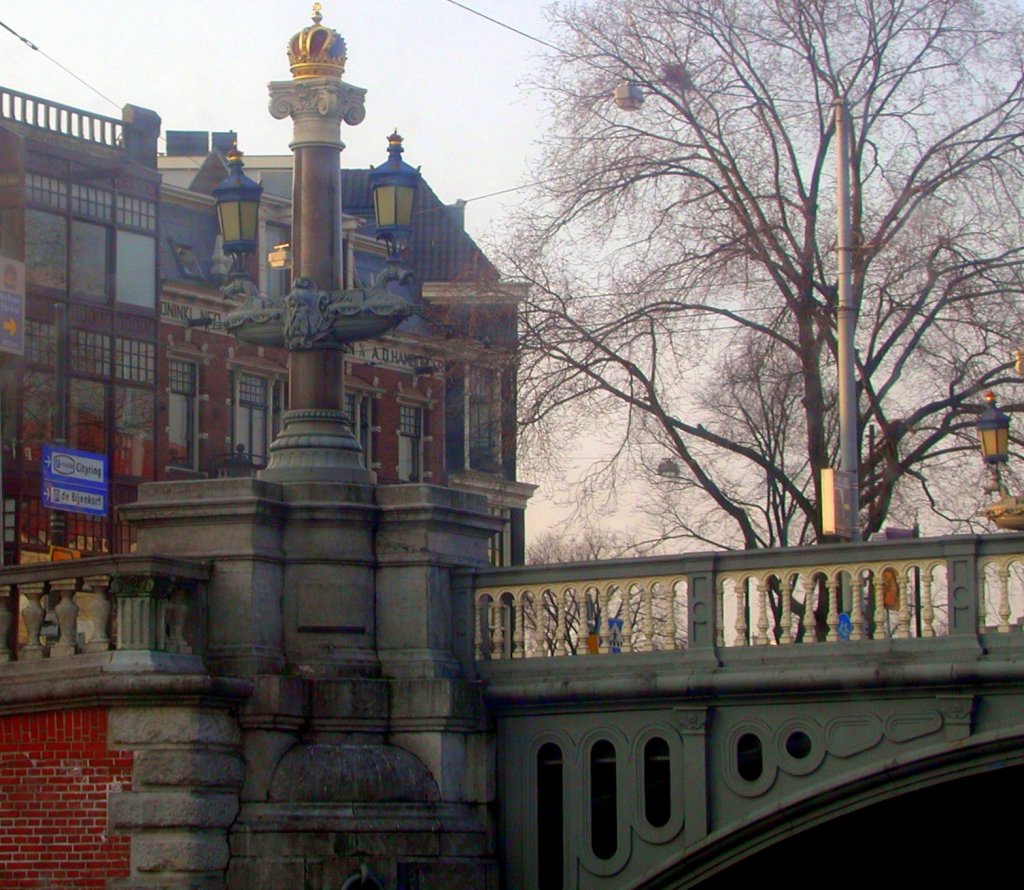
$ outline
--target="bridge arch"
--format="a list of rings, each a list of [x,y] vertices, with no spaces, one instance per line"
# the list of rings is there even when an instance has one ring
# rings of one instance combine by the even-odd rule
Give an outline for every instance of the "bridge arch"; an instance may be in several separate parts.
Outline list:
[[[796,874],[846,877],[843,882],[888,880],[909,873],[920,883],[934,877],[947,886],[952,878],[981,877],[978,863],[996,851],[1010,851],[1019,843],[1019,804],[1024,787],[1024,729],[1018,737],[993,740],[886,767],[848,781],[843,785],[756,817],[730,831],[712,835],[651,872],[633,886],[639,890],[679,890],[695,886],[709,890],[745,886],[743,882]]]

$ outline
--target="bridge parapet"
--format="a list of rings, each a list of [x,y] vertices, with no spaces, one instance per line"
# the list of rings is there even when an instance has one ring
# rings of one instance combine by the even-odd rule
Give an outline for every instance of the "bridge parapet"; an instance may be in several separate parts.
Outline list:
[[[710,652],[719,646],[757,647],[1018,632],[1024,624],[1024,535],[1002,534],[989,536],[963,536],[752,551],[738,551],[493,570],[473,573],[463,581],[473,590],[476,658],[484,660],[687,649]]]
[[[0,569],[0,662],[35,661],[112,650],[134,650],[183,654],[201,653],[203,621],[198,620],[205,607],[205,591],[212,569],[209,562],[137,555],[90,558],[33,564]]]

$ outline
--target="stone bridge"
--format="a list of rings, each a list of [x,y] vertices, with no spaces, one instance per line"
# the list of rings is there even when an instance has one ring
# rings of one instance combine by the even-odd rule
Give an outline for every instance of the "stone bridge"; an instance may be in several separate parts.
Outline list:
[[[1024,785],[1024,536],[1000,535],[714,554],[464,573],[460,582],[474,597],[477,664],[497,733],[500,840],[507,888],[680,887],[769,876],[834,875],[851,866],[865,879],[894,878],[903,865],[920,878],[929,861],[937,879],[971,874],[981,850],[1013,841],[999,798],[1014,806]]]

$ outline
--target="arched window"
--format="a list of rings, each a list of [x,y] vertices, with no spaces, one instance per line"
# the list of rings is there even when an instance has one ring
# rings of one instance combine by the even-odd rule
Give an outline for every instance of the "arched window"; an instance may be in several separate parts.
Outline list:
[[[762,743],[758,736],[752,733],[745,733],[737,740],[737,771],[742,779],[749,781],[755,781],[763,774],[763,758]]]
[[[537,756],[537,874],[539,890],[562,890],[564,869],[563,855],[563,769],[562,752],[558,745],[549,742],[540,747]]]
[[[591,841],[593,853],[597,858],[606,860],[614,856],[617,848],[616,752],[613,744],[606,740],[600,740],[594,744],[591,750]]]
[[[643,754],[644,813],[646,821],[653,827],[658,828],[666,825],[671,817],[671,767],[668,741],[659,737],[653,737],[645,744]]]

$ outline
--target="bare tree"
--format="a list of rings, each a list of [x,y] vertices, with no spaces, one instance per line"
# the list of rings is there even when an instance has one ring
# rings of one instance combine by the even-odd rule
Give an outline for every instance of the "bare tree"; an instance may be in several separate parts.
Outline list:
[[[892,512],[940,503],[932,488],[953,473],[961,484],[974,455],[973,427],[986,388],[1008,381],[1021,315],[1024,219],[1020,206],[1024,120],[1024,28],[1017,6],[962,0],[608,0],[553,7],[562,52],[544,76],[556,118],[536,203],[511,236],[505,269],[533,285],[521,323],[520,415],[525,425],[563,446],[584,420],[621,431],[619,445],[588,481],[595,490],[613,484],[627,466],[661,481],[658,512],[669,533],[718,545],[781,546],[819,538],[820,470],[833,463],[835,451],[836,269],[834,102],[843,98],[851,109],[852,287],[859,313],[857,349],[862,531],[877,531]],[[618,84],[629,84],[630,111],[617,108],[610,97]]]

